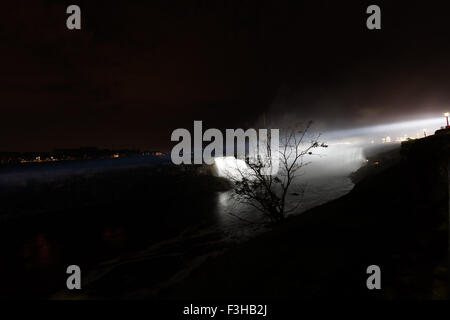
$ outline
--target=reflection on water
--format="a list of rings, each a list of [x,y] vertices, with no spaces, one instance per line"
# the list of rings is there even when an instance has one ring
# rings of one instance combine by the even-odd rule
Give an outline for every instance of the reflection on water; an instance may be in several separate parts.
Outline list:
[[[240,203],[232,196],[233,191],[226,191],[216,193],[212,208],[207,204],[203,209],[205,218],[202,222],[192,221],[184,229],[190,231],[179,238],[186,240],[185,235],[189,234],[193,236],[200,232],[213,232],[224,235],[228,240],[239,241],[244,240],[253,235],[258,226],[250,225],[246,221],[262,223],[261,214],[251,206]],[[124,248],[137,237],[136,241],[144,240],[151,235],[150,229],[146,229],[144,224],[138,225],[114,225],[106,221],[102,224],[90,227],[88,240],[91,244],[80,241],[79,245],[88,250],[98,249],[101,253],[106,250],[119,251]],[[330,177],[326,179],[316,179],[305,182],[305,192],[302,203],[295,215],[311,208],[339,197],[350,191],[353,185],[348,177]],[[28,262],[37,267],[45,267],[52,261],[53,255],[60,253],[54,249],[56,245],[48,240],[48,235],[41,231],[22,246],[22,256]],[[54,238],[55,242],[70,241],[65,237]],[[288,201],[296,201],[296,197],[286,199]],[[76,243],[71,246],[77,247],[76,239],[69,239]]]
[[[52,244],[46,239],[46,235],[40,231],[32,238],[28,241],[22,245],[20,255],[23,260],[25,269],[31,269],[36,268],[40,269],[48,267],[53,261],[53,257],[55,253],[52,247]]]
[[[122,207],[111,206],[71,212],[62,211],[59,216],[39,217],[31,222],[27,220],[26,229],[10,230],[0,233],[0,248],[10,259],[0,266],[0,273],[5,280],[0,296],[12,294],[23,297],[25,288],[28,295],[41,295],[50,294],[59,290],[65,286],[65,268],[71,264],[80,265],[83,270],[93,270],[106,261],[110,261],[111,268],[124,265],[130,255],[139,256],[138,260],[163,261],[178,256],[180,263],[179,269],[189,269],[190,262],[227,247],[230,241],[242,241],[253,236],[263,229],[259,226],[251,225],[237,218],[233,214],[247,221],[261,222],[261,214],[251,207],[238,202],[232,196],[232,190],[214,194],[181,199],[179,194],[175,193],[171,201],[160,201],[152,194],[142,202],[137,202],[132,206],[127,205]],[[305,175],[297,182],[305,188],[303,201],[297,213],[303,212],[313,207],[339,197],[350,191],[353,185],[345,173],[340,175],[327,171],[325,175]],[[295,197],[288,197],[287,202],[295,201]],[[361,156],[355,152],[355,159]]]
[[[345,176],[332,176],[330,177],[316,177],[302,180],[301,182],[293,186],[294,190],[299,184],[304,190],[304,194],[301,203],[296,212],[291,214],[300,214],[314,207],[338,198],[348,193],[354,186],[351,180]],[[242,234],[248,226],[244,221],[239,220],[235,215],[248,221],[255,222],[261,222],[261,214],[255,209],[248,205],[240,203],[233,197],[232,191],[227,191],[218,193],[217,202],[216,213],[218,217],[218,223],[221,229],[227,233]],[[299,201],[297,197],[290,195],[286,201],[293,205]]]
[[[50,256],[50,249],[48,241],[46,239],[44,234],[40,233],[39,233],[36,238],[36,248],[37,252],[38,264],[42,266],[49,264]]]
[[[287,207],[295,207],[299,200],[296,190],[303,190],[302,194],[301,203],[297,210],[291,214],[298,214],[314,207],[345,195],[353,188],[353,184],[348,176],[352,172],[356,170],[365,163],[362,145],[348,141],[330,141],[327,148],[316,148],[312,155],[305,155],[303,161],[304,165],[299,171],[286,198]],[[241,218],[250,221],[261,222],[261,215],[253,207],[239,203],[232,196],[232,191],[220,193],[218,197],[217,212],[221,229],[229,233],[241,233],[246,224],[232,215],[237,215]],[[218,169],[218,175],[225,177],[230,176],[235,179],[245,173],[246,162],[231,157],[215,158],[215,163]]]

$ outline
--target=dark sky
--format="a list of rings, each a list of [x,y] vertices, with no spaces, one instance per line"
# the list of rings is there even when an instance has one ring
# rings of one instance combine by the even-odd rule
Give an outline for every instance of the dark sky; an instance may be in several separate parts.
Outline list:
[[[194,120],[203,120],[205,127],[234,128],[251,126],[263,113],[274,118],[280,115],[315,121],[332,129],[419,118],[425,114],[439,116],[450,104],[450,24],[448,6],[430,1],[284,1],[248,0],[236,1],[216,0],[113,1],[28,1],[16,0],[3,3],[0,34],[0,92],[1,100],[0,151],[51,150],[57,147],[95,146],[113,148],[169,148],[171,131],[179,127],[191,128]],[[77,3],[82,9],[82,31],[71,31],[66,28],[66,6]],[[382,11],[382,30],[371,31],[366,28],[366,9],[369,4],[378,4]]]

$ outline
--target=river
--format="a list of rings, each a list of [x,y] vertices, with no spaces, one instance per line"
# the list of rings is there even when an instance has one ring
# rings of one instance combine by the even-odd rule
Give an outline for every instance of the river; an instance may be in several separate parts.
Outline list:
[[[263,227],[240,220],[236,216],[252,221],[261,222],[258,212],[233,200],[231,191],[211,193],[208,197],[182,198],[155,205],[156,198],[140,199],[132,206],[119,207],[115,206],[106,207],[101,214],[94,210],[79,211],[70,209],[53,216],[39,215],[26,217],[2,229],[0,248],[6,258],[0,268],[3,284],[0,296],[35,297],[47,297],[64,291],[67,264],[78,264],[85,273],[84,285],[95,289],[95,296],[114,296],[121,291],[120,286],[113,291],[110,283],[102,285],[109,278],[122,282],[124,277],[139,277],[143,265],[156,276],[146,285],[151,292],[181,279],[193,268],[205,259],[218,253],[265,230]],[[301,205],[295,214],[299,214],[311,208],[337,198],[349,192],[354,187],[347,175],[364,161],[361,151],[348,150],[338,155],[327,153],[318,156],[298,182],[305,190]],[[46,181],[59,181],[63,177],[78,175],[85,176],[100,171],[159,165],[165,162],[140,158],[121,160],[93,161],[12,168],[0,172],[0,185],[4,188],[12,188],[42,179]],[[337,146],[331,146],[328,152],[334,148],[343,149]],[[157,221],[151,215],[161,216]],[[352,159],[344,161],[349,154]]]

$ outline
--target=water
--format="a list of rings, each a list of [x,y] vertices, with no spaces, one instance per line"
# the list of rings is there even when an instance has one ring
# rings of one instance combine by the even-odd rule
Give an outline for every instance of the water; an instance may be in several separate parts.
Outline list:
[[[150,156],[137,156],[131,157],[104,159],[65,161],[37,163],[27,163],[16,165],[0,167],[0,187],[6,187],[25,186],[31,183],[51,182],[68,178],[72,176],[93,174],[110,170],[127,169],[135,167],[160,165],[164,163],[168,163],[170,159],[168,157]]]
[[[114,296],[125,290],[132,296],[133,290],[105,286],[98,283],[112,283],[103,279],[117,279],[120,284],[123,277],[139,282],[139,265],[145,265],[146,277],[150,272],[155,278],[145,286],[152,292],[181,279],[207,257],[214,255],[265,230],[258,225],[250,224],[233,216],[233,213],[246,220],[261,222],[260,215],[254,210],[235,201],[231,196],[231,191],[211,193],[207,196],[184,196],[174,191],[166,198],[160,196],[166,193],[163,185],[163,192],[158,196],[153,193],[140,195],[130,203],[119,206],[113,204],[99,207],[62,210],[58,215],[44,216],[39,215],[26,217],[15,227],[2,228],[0,246],[6,261],[0,267],[3,285],[0,296],[48,296],[62,291],[65,285],[65,268],[70,264],[79,264],[86,276],[86,287],[94,286],[98,295]],[[350,156],[353,160],[343,161],[346,153],[336,146],[342,153],[332,155],[322,154],[298,181],[305,189],[303,201],[296,214],[346,194],[353,186],[347,174],[363,160],[360,152],[351,149]],[[113,159],[105,161],[91,161],[39,166],[19,167],[0,172],[0,185],[7,189],[12,186],[34,184],[40,181],[58,181],[71,176],[87,176],[108,170],[137,168],[166,162],[161,160],[137,158],[133,159]],[[288,202],[295,200],[288,197]]]
[[[354,172],[366,162],[361,145],[344,141],[331,141],[326,148],[319,148],[313,149],[313,154],[305,156],[303,160],[304,166],[299,170],[286,200],[288,207],[294,207],[299,200],[298,196],[292,196],[291,193],[303,193],[300,206],[291,214],[300,214],[314,207],[340,197],[351,191],[354,185],[349,177],[350,173]],[[260,215],[256,210],[249,206],[243,205],[235,200],[232,196],[232,191],[219,194],[218,210],[220,217],[221,227],[230,234],[238,233],[241,237],[244,232],[246,223],[235,217],[236,213],[241,218],[249,221],[256,222],[260,221]],[[218,174],[224,177],[239,178],[246,169],[245,161],[237,160],[233,158],[221,158],[220,161],[215,160],[218,167]]]

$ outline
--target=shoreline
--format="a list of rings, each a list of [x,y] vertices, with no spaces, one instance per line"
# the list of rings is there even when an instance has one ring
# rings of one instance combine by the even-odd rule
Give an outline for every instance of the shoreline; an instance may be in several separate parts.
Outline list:
[[[207,262],[184,281],[168,289],[155,298],[164,300],[183,299],[195,300],[210,299],[226,299],[232,297],[236,299],[304,299],[332,297],[355,297],[367,299],[448,299],[448,184],[447,161],[450,149],[450,137],[431,137],[411,142],[405,155],[403,145],[401,161],[361,180],[349,194],[308,211],[299,216],[290,218],[282,225],[269,232],[249,241],[241,246]],[[365,288],[366,267],[373,264],[381,266],[384,291],[372,292]],[[427,157],[431,153],[437,157]]]
[[[292,264],[296,261],[296,250],[292,250],[292,243],[305,242],[300,248],[324,263],[323,257],[319,257],[311,250],[330,250],[326,244],[334,243],[336,253],[340,251],[345,259],[351,261],[350,266],[361,264],[366,258],[360,257],[355,260],[345,247],[356,249],[351,239],[335,241],[338,234],[336,230],[347,230],[366,240],[357,240],[367,243],[378,251],[375,244],[365,237],[369,235],[377,237],[370,222],[360,217],[360,211],[353,203],[362,203],[365,198],[374,191],[373,187],[382,176],[392,180],[392,176],[401,175],[398,168],[400,164],[396,162],[388,162],[386,166],[369,167],[372,173],[362,166],[359,170],[360,181],[355,184],[350,192],[338,198],[311,208],[300,214],[290,217],[280,226],[253,236],[243,242],[230,242],[224,237],[220,236],[220,230],[212,230],[206,226],[202,227],[201,222],[174,232],[171,237],[167,235],[147,247],[144,242],[137,246],[133,245],[119,255],[107,256],[85,269],[90,278],[85,280],[83,294],[79,295],[57,290],[46,297],[52,299],[68,299],[79,298],[88,299],[121,298],[177,299],[192,291],[202,299],[201,288],[209,293],[209,278],[220,283],[222,276],[216,275],[214,270],[221,264],[242,260],[257,268],[252,257],[257,261],[260,256],[268,255],[260,249],[276,250],[270,254],[277,256],[276,260]],[[104,235],[113,238],[121,237],[121,222]],[[197,172],[188,168],[181,176],[194,174],[196,179],[183,182],[188,185],[195,180],[199,182]],[[329,285],[322,282],[320,292],[315,292],[320,296],[329,294]],[[209,190],[211,182],[207,172],[204,180],[202,190]],[[279,250],[294,257],[278,256]],[[383,254],[379,252],[375,255],[384,261]],[[315,290],[313,284],[307,281],[310,290]],[[201,284],[198,291],[192,282]],[[66,219],[60,216],[61,221],[57,225],[63,224]],[[279,248],[284,242],[288,243],[284,249]],[[319,273],[326,274],[326,270],[319,268]],[[251,283],[261,293],[257,283]],[[289,241],[280,241],[284,237],[288,237]],[[377,159],[381,159],[379,154],[373,156]],[[216,190],[224,188],[218,184]],[[310,272],[316,273],[312,265]],[[295,236],[303,231],[305,235]],[[36,222],[42,218],[35,216]],[[311,248],[305,245],[312,242]],[[163,173],[160,178],[166,179]],[[368,230],[362,231],[362,226]],[[342,268],[336,265],[332,268]],[[218,291],[213,291],[213,297]],[[236,265],[229,268],[235,269]],[[329,256],[335,256],[334,252]],[[201,277],[208,275],[206,279]]]

